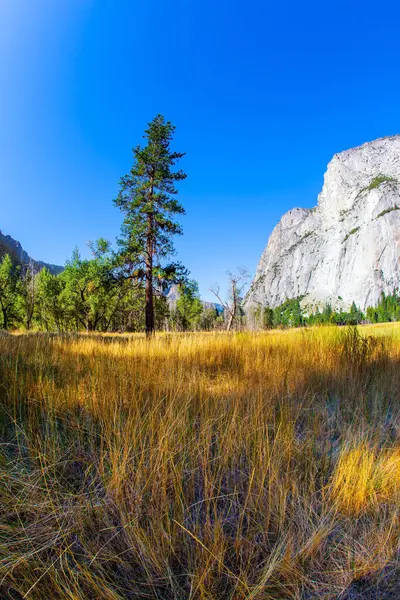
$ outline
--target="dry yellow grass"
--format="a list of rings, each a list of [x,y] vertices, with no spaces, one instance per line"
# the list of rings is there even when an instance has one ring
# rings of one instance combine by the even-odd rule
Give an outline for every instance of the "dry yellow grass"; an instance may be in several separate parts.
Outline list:
[[[400,457],[399,430],[400,358],[400,327],[392,325],[349,330],[330,328],[262,333],[163,334],[148,342],[142,336],[30,335],[5,335],[0,337],[0,598],[20,599],[226,599],[245,600],[337,598],[352,581],[371,575],[395,559],[399,544]]]

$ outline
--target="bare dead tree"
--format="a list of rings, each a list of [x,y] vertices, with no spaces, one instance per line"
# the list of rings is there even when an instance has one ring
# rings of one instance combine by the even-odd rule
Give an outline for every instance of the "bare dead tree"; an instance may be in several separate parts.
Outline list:
[[[221,296],[220,289],[218,285],[210,289],[211,293],[215,296],[223,307],[224,311],[227,316],[227,323],[226,330],[230,331],[237,317],[242,305],[244,291],[248,284],[249,275],[247,270],[243,268],[238,268],[235,274],[229,271],[228,270],[227,275],[229,279],[229,286],[230,292],[228,301],[223,300]]]

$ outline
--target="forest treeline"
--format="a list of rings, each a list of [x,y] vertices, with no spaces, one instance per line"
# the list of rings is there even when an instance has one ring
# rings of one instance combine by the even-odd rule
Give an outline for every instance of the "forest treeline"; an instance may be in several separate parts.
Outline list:
[[[93,258],[83,259],[76,249],[61,274],[53,275],[46,268],[36,273],[31,266],[22,267],[13,263],[9,255],[5,255],[0,264],[0,324],[3,329],[21,328],[63,332],[79,331],[126,332],[144,331],[145,325],[145,289],[141,282],[135,279],[126,278],[121,272],[107,242],[100,240],[92,246]],[[160,284],[154,295],[155,328],[159,330],[208,330],[223,326],[224,319],[218,310],[206,306],[200,301],[197,283],[188,279],[183,283],[177,285],[178,297],[172,304],[167,297],[168,288]]]
[[[145,289],[140,280],[124,277],[108,242],[101,239],[91,245],[92,257],[84,260],[76,249],[61,274],[53,275],[46,268],[36,273],[34,267],[14,264],[9,255],[5,255],[0,263],[0,326],[4,329],[18,329],[66,332],[78,331],[136,332],[145,330]],[[327,324],[352,324],[400,321],[400,296],[396,293],[389,295],[383,294],[377,306],[368,308],[364,313],[353,303],[349,311],[334,311],[329,303],[313,312],[302,307],[300,299],[289,300],[274,308],[260,306],[245,313],[243,307],[244,295],[237,295],[235,301],[237,305],[231,328],[242,330],[246,328],[264,329],[296,327]],[[225,311],[201,301],[196,281],[187,278],[176,286],[177,297],[172,302],[168,296],[168,288],[161,280],[154,294],[155,329],[170,331],[190,331],[226,329],[230,317],[229,310],[233,300],[227,302]]]
[[[355,325],[363,323],[380,323],[396,321],[400,321],[400,296],[395,290],[392,294],[386,296],[383,292],[377,305],[368,307],[365,312],[359,309],[353,301],[348,311],[332,309],[332,305],[328,302],[321,308],[311,309],[301,304],[302,298],[291,299],[274,308],[260,306],[254,309],[248,318],[256,327],[265,329],[308,326],[329,324],[344,325]]]

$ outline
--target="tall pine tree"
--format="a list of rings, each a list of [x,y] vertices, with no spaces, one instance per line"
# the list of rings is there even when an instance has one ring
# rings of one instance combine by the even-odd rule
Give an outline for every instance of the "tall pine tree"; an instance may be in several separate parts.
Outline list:
[[[153,295],[155,282],[160,282],[168,278],[172,280],[183,270],[179,264],[173,264],[163,267],[161,261],[175,252],[171,236],[182,233],[181,227],[175,220],[175,215],[184,214],[184,209],[175,197],[178,192],[174,185],[187,177],[183,170],[173,171],[173,167],[185,154],[171,151],[170,146],[175,128],[170,121],[166,121],[162,115],[157,115],[149,124],[144,136],[147,142],[144,147],[138,146],[133,149],[134,162],[130,172],[120,179],[120,192],[114,203],[124,214],[122,229],[122,236],[119,242],[121,263],[128,271],[130,277],[134,277],[145,281],[145,326],[147,335],[153,334],[155,328]]]

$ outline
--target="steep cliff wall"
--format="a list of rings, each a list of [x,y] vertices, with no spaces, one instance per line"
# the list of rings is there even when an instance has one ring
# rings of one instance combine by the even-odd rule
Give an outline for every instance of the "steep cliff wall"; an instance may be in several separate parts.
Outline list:
[[[246,303],[247,308],[260,304],[274,307],[291,298],[303,296],[303,304],[316,305],[329,301],[335,306],[348,307],[353,300],[362,309],[377,302],[382,292],[391,293],[400,285],[400,135],[377,140],[335,155],[329,164],[324,179],[324,185],[316,207],[312,209],[296,208],[285,214],[274,229],[260,260]]]

